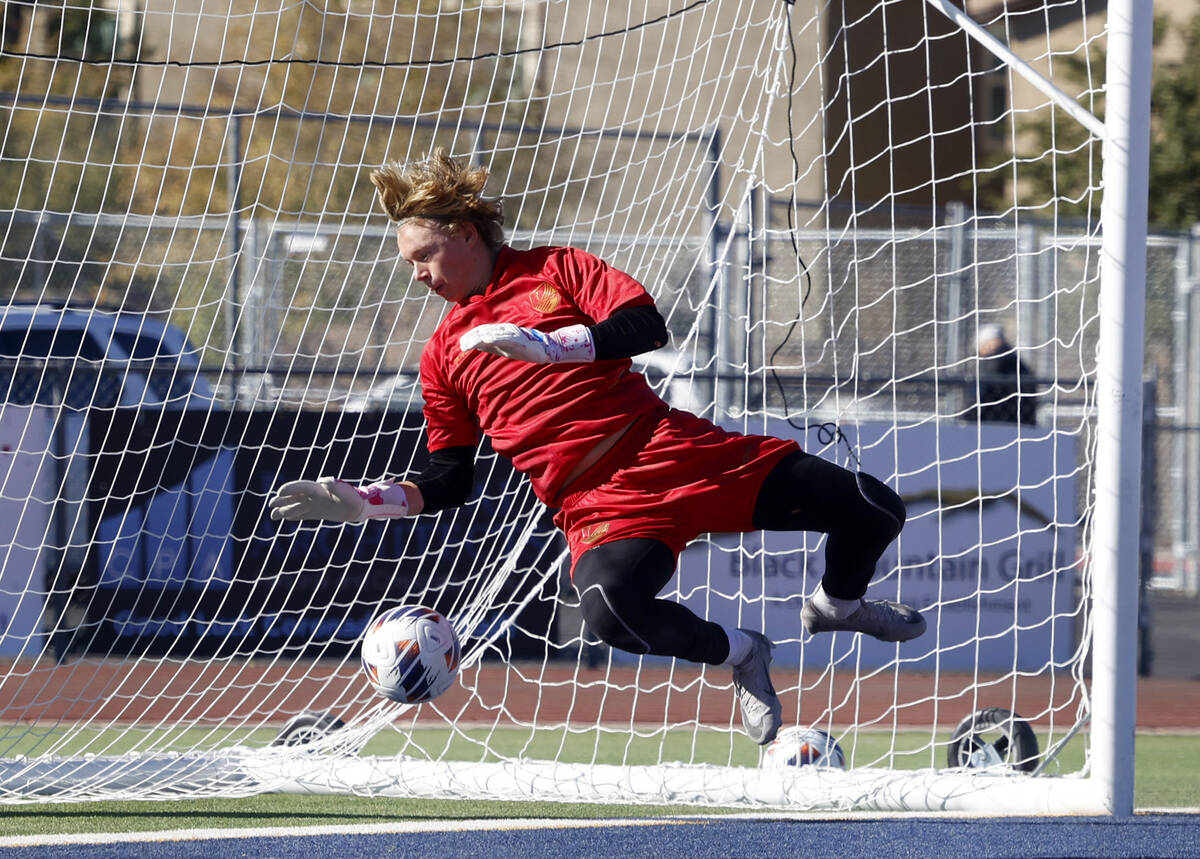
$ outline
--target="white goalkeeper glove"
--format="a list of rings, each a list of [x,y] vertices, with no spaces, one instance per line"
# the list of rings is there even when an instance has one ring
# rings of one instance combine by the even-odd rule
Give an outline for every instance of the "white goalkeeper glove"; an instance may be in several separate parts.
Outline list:
[[[357,487],[332,477],[322,477],[315,481],[300,480],[288,482],[281,486],[269,500],[270,516],[272,520],[298,521],[308,519],[317,519],[354,523],[373,518],[398,518],[410,515],[406,492],[402,486],[388,483],[377,483],[364,487]]]
[[[571,362],[591,362],[595,360],[595,348],[592,335],[587,326],[580,324],[565,327],[553,332],[545,332],[508,323],[494,323],[477,326],[469,331],[460,338],[460,347],[464,352],[473,349],[523,361],[541,364]]]

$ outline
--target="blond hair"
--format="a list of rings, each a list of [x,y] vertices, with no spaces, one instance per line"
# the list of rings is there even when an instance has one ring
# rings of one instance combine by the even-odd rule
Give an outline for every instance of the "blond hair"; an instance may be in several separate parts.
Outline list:
[[[370,176],[382,208],[393,222],[399,224],[412,219],[430,222],[452,233],[465,223],[473,224],[487,245],[494,250],[504,244],[502,203],[498,200],[485,199],[481,194],[489,174],[486,167],[472,167],[461,160],[450,157],[440,146],[426,159],[408,163],[391,163],[374,170]]]

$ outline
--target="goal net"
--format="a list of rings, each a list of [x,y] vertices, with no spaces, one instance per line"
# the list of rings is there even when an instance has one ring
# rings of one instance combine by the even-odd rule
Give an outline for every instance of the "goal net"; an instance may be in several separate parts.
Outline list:
[[[1136,580],[1141,268],[1145,230],[1139,111],[1148,25],[1121,2],[1089,15],[1079,5],[850,0],[838,4],[718,0],[569,4],[563,0],[300,4],[46,0],[6,11],[0,55],[4,119],[0,200],[5,301],[0,323],[0,798],[7,802],[230,796],[275,791],[806,808],[1121,810],[1131,799],[1132,580]],[[636,362],[667,401],[737,430],[793,437],[808,451],[879,477],[906,499],[910,521],[880,563],[869,595],[917,605],[930,622],[923,638],[896,646],[849,634],[804,634],[798,612],[822,576],[822,536],[802,533],[710,535],[687,548],[665,595],[716,621],[762,630],[777,643],[773,673],[788,725],[818,727],[839,741],[847,766],[766,768],[740,727],[729,670],[606,649],[582,623],[561,539],[525,479],[483,444],[471,502],[440,514],[362,525],[274,524],[266,500],[287,479],[399,477],[424,463],[418,355],[446,308],[405,270],[366,176],[381,163],[419,158],[436,146],[489,167],[512,245],[565,244],[589,250],[645,283],[669,324],[671,345]],[[359,667],[358,638],[374,614],[393,605],[428,605],[449,617],[464,645],[459,681],[435,702],[408,708],[376,697]],[[1008,366],[980,353],[999,329]]]

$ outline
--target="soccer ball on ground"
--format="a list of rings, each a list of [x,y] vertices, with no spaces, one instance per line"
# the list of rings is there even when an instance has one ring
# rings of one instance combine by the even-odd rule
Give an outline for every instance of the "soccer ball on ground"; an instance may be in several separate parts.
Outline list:
[[[461,654],[459,641],[452,626],[442,614],[421,606],[401,606],[386,610],[371,621],[364,632],[361,645],[361,658],[364,671],[375,690],[392,701],[409,704],[423,703],[435,698],[447,691],[456,679]]]
[[[785,729],[766,747],[763,756],[762,766],[766,768],[779,769],[802,766],[810,766],[845,769],[845,757],[839,744],[827,733],[818,729],[797,726]]]

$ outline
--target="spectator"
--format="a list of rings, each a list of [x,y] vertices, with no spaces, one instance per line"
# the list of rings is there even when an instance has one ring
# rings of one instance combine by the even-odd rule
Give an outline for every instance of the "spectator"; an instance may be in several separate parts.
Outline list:
[[[1017,423],[1031,425],[1036,423],[1036,387],[1032,380],[1033,374],[1019,358],[1015,349],[1007,340],[1003,327],[997,324],[988,324],[980,327],[978,337],[978,380],[976,413],[978,421]]]

